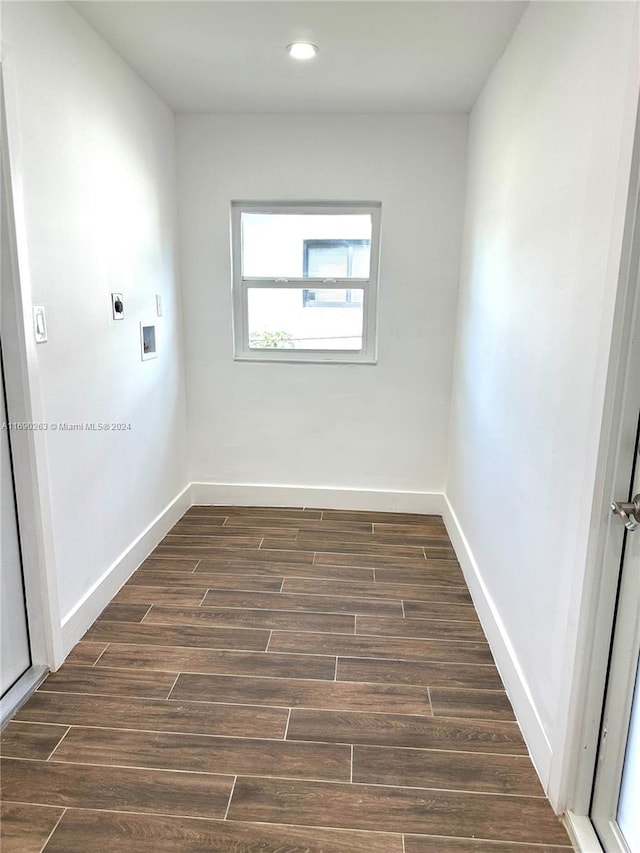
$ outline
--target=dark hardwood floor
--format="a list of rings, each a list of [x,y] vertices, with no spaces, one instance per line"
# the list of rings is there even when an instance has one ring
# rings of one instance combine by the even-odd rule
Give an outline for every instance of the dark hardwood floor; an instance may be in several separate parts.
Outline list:
[[[2,853],[210,853],[548,853],[571,850],[567,834],[547,803],[529,758],[441,519],[435,516],[270,508],[193,507],[142,565],[77,646],[59,672],[50,675],[2,733]]]

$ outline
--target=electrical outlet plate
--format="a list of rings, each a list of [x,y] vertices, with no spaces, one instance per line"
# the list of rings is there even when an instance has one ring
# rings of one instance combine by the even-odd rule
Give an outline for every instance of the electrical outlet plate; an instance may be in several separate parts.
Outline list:
[[[112,315],[114,320],[120,320],[124,318],[124,308],[123,297],[122,293],[111,293]],[[121,310],[116,310],[119,308]]]
[[[34,334],[36,343],[43,343],[47,341],[48,337],[47,333],[46,316],[44,306],[39,306],[33,305],[33,314]]]

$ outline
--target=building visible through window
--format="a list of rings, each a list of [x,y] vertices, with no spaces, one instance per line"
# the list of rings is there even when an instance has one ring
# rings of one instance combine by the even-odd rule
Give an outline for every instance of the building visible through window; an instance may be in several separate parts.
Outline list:
[[[339,278],[367,277],[369,268],[370,240],[358,239],[305,240],[303,248],[303,276],[308,277],[316,277],[324,279]],[[361,305],[360,291],[348,289],[341,291],[321,289],[303,290],[303,303],[305,307],[355,307]]]
[[[376,203],[283,203],[233,202],[232,208],[233,291],[234,295],[234,351],[237,359],[374,362],[376,357],[376,309],[380,220],[380,205]]]

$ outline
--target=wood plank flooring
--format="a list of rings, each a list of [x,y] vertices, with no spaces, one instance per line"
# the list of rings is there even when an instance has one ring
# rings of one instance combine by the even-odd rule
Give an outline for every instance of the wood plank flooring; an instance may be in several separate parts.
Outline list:
[[[139,568],[56,673],[50,675],[1,734],[2,853],[205,853],[548,853],[572,850],[568,836],[544,798],[440,517],[392,513],[238,507],[193,507]]]

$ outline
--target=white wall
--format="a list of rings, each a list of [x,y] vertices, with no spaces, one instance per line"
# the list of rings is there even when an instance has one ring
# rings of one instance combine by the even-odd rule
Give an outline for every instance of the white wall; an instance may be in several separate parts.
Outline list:
[[[185,116],[178,116],[179,205],[185,314],[191,480],[212,483],[320,486],[387,492],[390,509],[396,492],[441,492],[445,483],[453,337],[460,252],[465,171],[466,116]],[[232,352],[231,287],[229,232],[230,200],[260,200],[378,200],[382,202],[382,241],[379,308],[379,360],[377,366],[233,362]],[[289,500],[303,493],[289,492]],[[268,489],[260,497],[269,500]]]
[[[473,111],[470,123],[469,177],[451,428],[451,463],[447,492],[450,505],[449,521],[501,669],[543,781],[547,782],[553,762],[561,760],[567,699],[576,641],[576,625],[584,572],[615,292],[637,91],[637,21],[632,3],[531,3]]]
[[[48,494],[43,496],[52,514],[54,565],[48,568],[56,583],[63,625],[71,622],[66,639],[67,651],[105,603],[102,599],[135,566],[135,553],[125,566],[128,550],[187,484],[185,417],[175,243],[175,130],[173,113],[67,3],[6,3],[3,10],[3,60],[14,183],[23,205],[29,264],[21,269],[25,281],[29,279],[34,303],[46,306],[49,340],[36,348],[43,421],[50,424],[98,422],[131,424],[131,430],[102,432],[46,431]],[[141,362],[138,320],[155,317],[155,293],[163,294],[164,316],[158,320],[159,354],[157,360]],[[110,291],[124,292],[125,320],[111,320]]]

